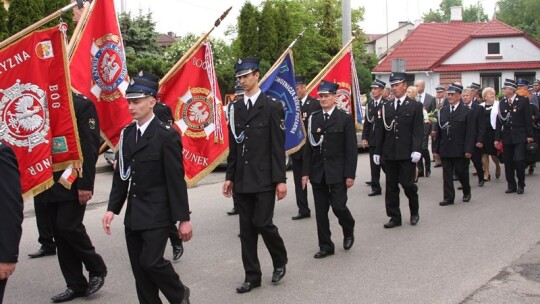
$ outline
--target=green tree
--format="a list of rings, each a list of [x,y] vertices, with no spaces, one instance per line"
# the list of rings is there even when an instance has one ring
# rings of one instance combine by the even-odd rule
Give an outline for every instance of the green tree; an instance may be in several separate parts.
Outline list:
[[[435,10],[430,9],[428,12],[423,15],[423,21],[424,23],[435,22],[444,22],[444,17],[442,13],[438,10],[433,11]]]
[[[2,41],[10,36],[9,35],[7,24],[8,18],[8,13],[5,9],[3,5],[0,5],[0,41]]]
[[[462,0],[442,0],[439,6],[439,9],[435,10],[435,11],[431,9],[423,15],[423,22],[427,23],[430,22],[449,22],[451,19],[451,7],[455,6],[459,6],[463,7],[463,3]],[[477,5],[472,5],[463,9],[462,14],[462,22],[483,22],[488,20],[488,17],[483,8],[481,4]]]
[[[260,51],[259,40],[259,13],[256,8],[250,2],[246,2],[240,11],[238,26],[238,40],[241,42],[237,45],[239,53],[239,57],[254,56],[258,56]]]
[[[489,20],[487,14],[485,13],[483,8],[481,4],[477,5],[479,6],[473,5],[468,7],[463,10],[463,15],[462,13],[463,21],[468,22],[484,22]]]
[[[10,7],[8,13],[8,30],[10,35],[12,35],[31,25],[44,17],[44,0],[12,0],[10,3]]]
[[[338,33],[338,28],[337,26],[339,18],[339,12],[336,8],[337,5],[340,5],[340,2],[335,0],[324,0],[321,10],[322,20],[320,24],[319,32],[321,36],[325,38],[326,41],[324,51],[330,54],[334,54],[338,52],[341,48],[341,39]]]
[[[68,25],[68,30],[67,34],[69,38],[73,32],[74,28],[73,15],[73,10],[69,10],[63,14],[59,20],[54,20],[48,23],[45,27],[50,27],[58,25],[60,19]],[[71,3],[71,0],[47,0],[47,4],[44,7],[44,13],[43,17],[47,16],[53,13]]]
[[[280,55],[280,49],[278,43],[278,33],[276,25],[276,19],[279,17],[276,11],[271,2],[267,1],[264,2],[261,14],[259,16],[259,38],[264,37],[263,42],[264,43],[260,43],[260,49],[257,55],[267,60],[271,61],[275,61]]]
[[[538,13],[540,10],[540,1],[536,0],[500,0],[498,3],[499,10],[497,13],[497,19],[521,30],[538,41],[540,41],[540,18],[538,18]]]

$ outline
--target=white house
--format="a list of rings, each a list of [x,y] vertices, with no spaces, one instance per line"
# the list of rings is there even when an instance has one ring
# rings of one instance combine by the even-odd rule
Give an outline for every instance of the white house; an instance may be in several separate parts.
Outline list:
[[[414,24],[410,22],[406,22],[400,21],[398,28],[386,34],[368,34],[367,37],[368,42],[365,43],[367,52],[375,53],[379,59],[383,57],[388,53],[395,49],[395,48],[414,28]]]

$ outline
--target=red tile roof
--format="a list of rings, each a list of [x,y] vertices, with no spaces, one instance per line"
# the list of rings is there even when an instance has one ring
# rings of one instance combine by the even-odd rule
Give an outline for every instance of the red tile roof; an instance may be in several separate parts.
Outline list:
[[[521,62],[503,62],[499,63],[463,64],[445,65],[441,65],[432,70],[435,72],[449,72],[472,71],[476,71],[499,70],[511,70],[536,69],[540,69],[540,61],[525,61]]]
[[[427,23],[420,24],[399,46],[399,47],[374,68],[373,72],[391,72],[392,59],[399,58],[406,60],[406,71],[430,71],[435,69],[447,58],[472,39],[476,38],[518,36],[524,36],[530,41],[539,46],[539,44],[525,35],[522,31],[518,30],[495,19],[486,23],[474,22]]]

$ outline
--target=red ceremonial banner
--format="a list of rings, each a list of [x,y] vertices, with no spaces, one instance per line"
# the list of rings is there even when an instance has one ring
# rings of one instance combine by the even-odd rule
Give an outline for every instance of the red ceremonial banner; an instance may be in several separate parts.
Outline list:
[[[129,83],[127,67],[123,43],[117,19],[113,0],[94,0],[89,9],[88,18],[75,41],[70,61],[71,84],[74,89],[89,98],[95,103],[101,129],[102,136],[110,147],[116,147],[122,129],[133,120],[129,112],[127,103],[125,99],[125,91]]]
[[[206,41],[189,60],[161,85],[158,97],[172,109],[176,127],[182,135],[183,153],[183,160],[185,172],[185,179],[188,187],[192,187],[205,176],[211,172],[217,165],[225,159],[228,153],[228,135],[226,121],[223,111],[220,92],[215,74],[211,45]]]
[[[349,51],[345,52],[341,58],[336,63],[321,79],[339,84],[339,87],[337,93],[337,107],[351,114],[354,114],[353,107],[351,90],[353,82],[352,79],[351,60],[352,52],[349,48]],[[317,93],[319,83],[309,92],[309,95],[315,98],[319,97]]]
[[[38,194],[52,185],[52,172],[64,169],[71,165],[80,166],[82,153],[79,144],[67,69],[64,37],[58,26],[50,29],[34,32],[9,45],[0,51],[0,139],[6,144],[11,146],[16,153],[21,174],[21,183],[24,194]]]

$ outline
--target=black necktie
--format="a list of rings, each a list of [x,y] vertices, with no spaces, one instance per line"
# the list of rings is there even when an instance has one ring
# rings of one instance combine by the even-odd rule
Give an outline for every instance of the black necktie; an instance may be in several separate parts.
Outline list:
[[[455,107],[455,106],[452,105],[451,108],[450,113],[452,113],[454,111]]]
[[[399,109],[401,102],[400,98],[399,100],[398,98],[397,101],[396,111]]]
[[[137,130],[136,139],[136,143],[138,143],[141,137],[142,136],[141,131],[140,129]]]
[[[327,122],[329,118],[330,115],[328,113],[324,113],[324,121]]]
[[[248,99],[248,103],[247,105],[248,109],[248,113],[250,112],[253,107],[253,103],[252,103],[251,99]]]

